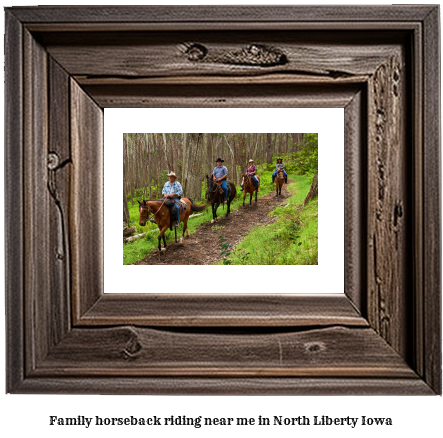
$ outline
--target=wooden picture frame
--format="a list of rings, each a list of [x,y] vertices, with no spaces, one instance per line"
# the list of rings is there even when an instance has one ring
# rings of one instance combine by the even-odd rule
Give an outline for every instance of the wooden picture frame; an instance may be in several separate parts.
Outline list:
[[[5,139],[7,354],[7,393],[273,394],[441,394],[440,197],[440,135],[439,6],[173,7],[34,7],[6,8]],[[345,108],[345,294],[307,295],[139,295],[103,294],[103,174],[103,107],[221,107],[264,106]]]

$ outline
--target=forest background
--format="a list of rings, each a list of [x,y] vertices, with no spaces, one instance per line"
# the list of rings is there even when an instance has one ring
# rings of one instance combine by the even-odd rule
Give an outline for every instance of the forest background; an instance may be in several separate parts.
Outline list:
[[[222,264],[318,264],[318,199],[301,209],[308,199],[316,198],[318,187],[318,133],[264,133],[260,134],[236,133],[179,134],[153,133],[125,133],[123,140],[123,153],[124,179],[123,196],[124,224],[131,227],[138,235],[125,239],[131,241],[124,245],[123,263],[130,264],[140,261],[157,247],[156,224],[149,223],[143,228],[138,223],[138,200],[161,198],[161,192],[169,171],[174,171],[183,188],[184,196],[192,198],[196,203],[205,203],[206,187],[206,175],[211,175],[215,166],[215,160],[219,157],[225,160],[224,164],[228,169],[228,179],[237,186],[237,196],[233,203],[234,210],[241,207],[243,195],[239,187],[249,159],[254,159],[258,173],[261,177],[259,199],[276,190],[271,177],[277,158],[282,157],[289,176],[288,195],[283,206],[270,211],[268,215],[280,217],[271,227],[255,227],[237,247],[224,243]],[[188,224],[191,234],[213,217],[209,209]],[[166,233],[167,243],[173,237]],[[225,228],[215,226],[215,231]]]
[[[124,183],[123,195],[124,219],[126,223],[127,201],[133,204],[138,199],[155,199],[159,197],[163,186],[167,179],[167,172],[174,171],[183,188],[184,196],[192,198],[196,203],[204,199],[204,181],[206,175],[211,175],[216,164],[215,160],[219,157],[225,160],[224,165],[228,168],[229,174],[228,179],[239,186],[249,158],[254,159],[256,166],[267,171],[267,165],[271,166],[277,155],[284,155],[288,172],[293,170],[297,174],[306,174],[311,182],[318,167],[318,135],[299,133],[191,133],[124,133],[123,138],[123,175]]]

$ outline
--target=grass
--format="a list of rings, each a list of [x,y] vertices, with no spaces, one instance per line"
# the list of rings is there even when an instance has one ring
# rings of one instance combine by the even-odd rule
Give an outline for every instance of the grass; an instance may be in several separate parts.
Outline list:
[[[135,234],[146,233],[146,236],[131,242],[123,243],[123,265],[132,264],[143,259],[150,253],[158,250],[158,231],[149,232],[157,229],[157,225],[148,222],[144,228],[139,225],[139,204],[135,198],[133,206],[129,201],[128,205],[130,217],[130,222],[128,226],[136,226],[137,230]],[[272,171],[265,168],[258,172],[261,176],[260,190],[258,194],[258,199],[275,190],[275,184],[272,184]],[[212,212],[209,206],[202,215],[188,220],[188,227],[190,234],[194,233],[200,225],[209,222],[212,218]],[[243,204],[243,192],[239,191],[241,187],[237,186],[237,195],[231,204],[231,211],[238,209]],[[167,231],[165,234],[167,244],[174,241],[174,231]],[[226,213],[227,208],[225,204],[224,211],[221,205],[217,211],[219,217]],[[183,232],[183,224],[177,230],[177,238],[181,237]],[[249,202],[249,194],[244,203]],[[142,201],[141,196],[138,200]],[[255,194],[253,200],[255,199]]]
[[[268,215],[276,217],[276,222],[263,226],[259,226],[251,230],[242,242],[231,253],[230,251],[221,264],[264,265],[313,265],[318,264],[318,199],[311,201],[302,209],[302,204],[310,188],[310,182],[306,176],[288,175],[294,182],[287,188],[294,193],[284,206],[279,206]]]

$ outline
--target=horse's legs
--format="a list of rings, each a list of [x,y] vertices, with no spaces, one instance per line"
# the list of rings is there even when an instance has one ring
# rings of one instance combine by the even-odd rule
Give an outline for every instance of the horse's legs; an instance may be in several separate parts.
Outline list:
[[[183,229],[182,242],[184,242],[185,234],[185,230],[187,234],[188,239],[189,237],[189,231],[187,225],[188,220],[189,216],[187,216],[183,221]]]
[[[212,223],[214,223],[218,218],[217,219],[217,214],[216,212],[218,208],[219,204],[218,203],[214,203],[213,205],[212,203],[212,210],[213,218],[211,222]]]
[[[243,202],[243,206],[245,206],[245,203],[246,191],[244,191]]]
[[[253,195],[251,191],[250,193],[250,201],[249,205],[251,206],[252,202],[252,197]]]
[[[227,201],[227,212],[225,216],[225,218],[228,218],[230,213],[230,205],[231,201],[229,198]]]
[[[164,248],[163,251],[166,249],[166,244],[165,233],[168,228],[168,225],[164,225],[166,226],[163,226],[159,235],[158,238],[159,243],[158,248],[161,254],[162,250],[161,245],[161,240],[163,239]]]
[[[257,200],[258,188],[257,189],[255,192],[255,201],[257,204]]]

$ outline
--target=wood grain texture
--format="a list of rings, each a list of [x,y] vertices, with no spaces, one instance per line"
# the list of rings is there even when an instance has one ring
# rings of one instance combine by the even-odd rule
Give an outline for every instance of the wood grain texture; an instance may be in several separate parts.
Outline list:
[[[438,7],[326,7],[70,8],[7,8],[6,18],[6,142],[7,322],[7,391],[14,392],[245,394],[441,394],[440,231],[440,156]],[[345,107],[346,196],[346,292],[349,297],[235,296],[143,296],[103,295],[102,229],[103,111],[104,106],[171,107],[302,106]],[[264,62],[256,44],[287,57],[285,62]],[[203,45],[208,56],[186,50],[195,41]],[[24,203],[17,206],[17,188]]]
[[[69,75],[53,59],[49,57],[48,64],[49,88],[48,93],[48,112],[49,118],[48,133],[47,168],[48,190],[51,198],[50,207],[50,236],[49,249],[52,261],[50,268],[51,283],[50,288],[53,313],[51,320],[54,327],[55,344],[69,331],[71,324],[70,295],[70,259],[69,236],[69,215],[71,172],[70,130]]]
[[[24,148],[27,152],[24,156],[24,218],[25,252],[24,257],[25,269],[24,276],[26,289],[33,292],[26,295],[24,306],[26,326],[26,364],[28,371],[34,369],[38,361],[43,359],[54,344],[51,327],[47,322],[51,320],[53,311],[50,290],[51,281],[48,267],[51,265],[50,239],[51,233],[50,226],[50,205],[51,201],[47,186],[47,140],[48,136],[47,125],[48,116],[47,63],[47,55],[43,47],[36,42],[28,32],[24,32],[24,119],[34,122],[25,124],[24,135]]]
[[[423,134],[424,138],[423,161],[424,167],[423,171],[424,179],[423,194],[423,231],[425,235],[423,239],[423,285],[424,289],[423,312],[421,322],[423,326],[424,375],[426,380],[432,388],[440,393],[442,389],[441,372],[442,367],[441,346],[442,337],[441,324],[441,262],[441,194],[437,188],[441,188],[441,124],[440,103],[441,96],[440,73],[440,62],[436,53],[440,53],[440,39],[432,37],[439,31],[439,8],[434,8],[432,12],[426,17],[424,39],[427,43],[425,47],[423,70],[424,84],[424,113]]]
[[[103,112],[71,78],[70,88],[71,140],[71,156],[73,172],[70,199],[70,205],[71,219],[70,226],[71,274],[73,315],[74,321],[95,303],[98,298],[103,294],[103,152]]]
[[[9,9],[20,20],[27,23],[93,23],[146,22],[150,23],[169,22],[191,22],[195,25],[202,22],[221,23],[228,26],[230,22],[251,23],[261,22],[265,23],[282,22],[302,22],[306,21],[317,22],[358,22],[377,21],[390,23],[400,21],[421,21],[436,7],[431,5],[395,6],[364,6],[354,5],[350,7],[337,5],[333,6],[199,6],[195,8],[172,6],[121,7],[78,7],[74,6],[61,8],[47,6],[39,7],[14,7]]]
[[[271,84],[266,85],[244,84],[206,85],[192,84],[170,85],[88,85],[84,86],[85,91],[92,96],[99,105],[112,108],[121,107],[213,107],[280,107],[284,108],[293,107],[343,107],[347,105],[359,88],[359,84],[345,84],[338,86],[331,84],[304,84],[296,86],[292,84]]]
[[[101,329],[75,329],[51,351],[33,375],[69,375],[154,376],[221,376],[292,376],[351,377],[356,376],[375,377],[418,378],[395,351],[371,329],[365,328],[359,330],[342,327],[332,327],[285,332],[267,333],[250,333],[246,331],[220,332],[214,336],[213,332],[204,330],[191,332],[181,331],[159,330],[129,326]]]
[[[371,73],[388,57],[396,44],[400,44],[407,34],[390,33],[374,34],[370,39],[366,32],[364,41],[358,43],[362,36],[357,33],[352,34],[354,44],[351,52],[346,45],[347,39],[343,33],[338,41],[331,41],[331,33],[325,33],[322,39],[319,32],[311,41],[307,32],[277,32],[270,34],[259,32],[219,32],[187,32],[169,33],[161,32],[127,33],[124,39],[118,34],[96,33],[84,34],[72,44],[71,33],[59,33],[41,38],[49,53],[72,74],[78,76],[133,79],[143,77],[168,77],[198,75],[202,77],[212,75],[221,75],[251,77],[263,74],[280,73],[302,74],[328,78],[346,77]],[[267,65],[254,63],[272,58],[266,52],[280,52],[285,61],[283,65]],[[190,50],[195,43],[205,50],[201,58],[192,59]],[[262,45],[268,49],[263,53],[259,50]],[[390,41],[389,45],[383,41]],[[243,52],[247,55],[239,56]]]
[[[434,395],[433,391],[421,379],[382,378],[366,377],[352,378],[340,378],[266,377],[235,377],[213,378],[169,377],[99,377],[89,376],[85,378],[61,377],[29,378],[17,389],[16,393],[36,394],[47,393],[58,394],[62,393],[79,394],[132,394],[175,395],[179,394],[194,395],[281,395],[292,396],[296,395],[313,396],[336,395],[422,395]]]
[[[355,94],[353,98],[345,108],[345,146],[344,157],[345,170],[344,196],[346,201],[345,206],[345,231],[344,235],[345,259],[345,292],[363,317],[367,318],[367,296],[360,291],[366,286],[366,250],[365,239],[367,227],[367,219],[364,213],[365,209],[367,182],[366,166],[367,154],[366,129],[367,109],[366,92],[362,86],[362,90]]]
[[[22,231],[24,222],[23,214],[24,210],[23,203],[24,198],[23,183],[23,108],[21,100],[23,93],[23,80],[22,25],[9,11],[5,11],[5,144],[5,211],[14,211],[14,217],[5,213],[5,281],[6,323],[9,328],[6,332],[6,348],[8,352],[6,359],[6,385],[9,390],[17,388],[22,384],[24,376],[24,357],[25,351],[23,343],[24,336],[23,305],[25,288],[23,274],[24,269],[23,260],[24,235]]]
[[[370,110],[368,116],[368,228],[367,232],[368,244],[368,317],[371,325],[396,349],[405,357],[408,346],[407,335],[408,313],[410,309],[408,299],[408,289],[411,283],[407,247],[407,221],[409,205],[408,190],[408,181],[406,173],[408,150],[405,134],[407,114],[400,109],[405,108],[405,88],[404,84],[406,80],[404,55],[400,52],[393,55],[377,69],[368,84],[368,98]]]
[[[367,321],[361,317],[346,297],[342,294],[312,295],[294,295],[232,294],[228,295],[194,294],[105,294],[82,316],[77,325],[82,326],[127,324],[148,326],[195,327],[297,327],[342,325],[348,327],[367,327]],[[321,313],[314,309],[322,309]]]

